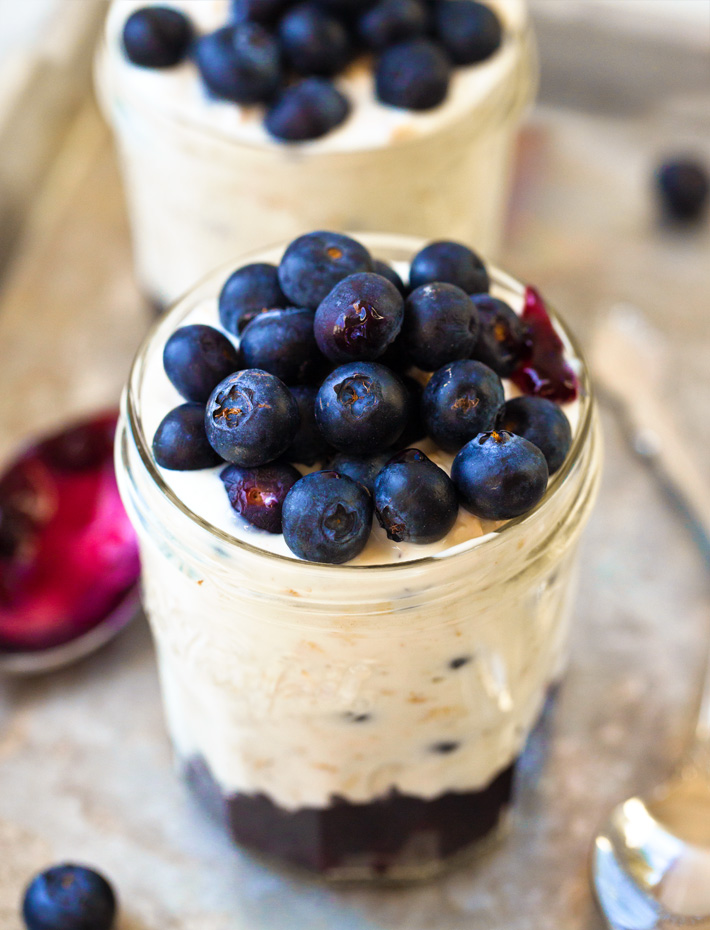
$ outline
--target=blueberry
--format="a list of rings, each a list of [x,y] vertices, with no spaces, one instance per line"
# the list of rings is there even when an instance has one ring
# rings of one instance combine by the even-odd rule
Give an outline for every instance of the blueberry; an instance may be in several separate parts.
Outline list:
[[[658,189],[664,209],[669,216],[680,221],[692,221],[698,219],[705,211],[710,190],[710,180],[707,169],[697,160],[690,158],[682,158],[668,161],[661,165],[657,172],[656,179]]]
[[[394,443],[402,433],[407,422],[408,396],[402,381],[393,373],[382,365],[371,362],[355,362],[338,367],[325,379],[318,393],[315,410],[317,423],[326,440],[339,451],[358,454],[373,453],[383,450]]]
[[[301,474],[290,464],[280,462],[254,467],[244,467],[233,464],[229,465],[219,474],[226,489],[232,508],[248,522],[258,528],[271,533],[282,533],[282,506],[288,491],[301,478]]]
[[[166,374],[179,393],[188,400],[204,404],[216,385],[228,375],[236,371],[242,367],[238,353],[229,339],[219,331],[208,325],[195,324],[182,327],[173,332],[165,344],[163,355],[163,363]]]
[[[489,278],[484,263],[471,249],[459,243],[448,241],[435,241],[423,248],[412,260],[410,271],[410,288],[415,289],[426,283],[439,282],[454,284],[470,295],[489,291]]]
[[[423,285],[415,289],[406,300],[402,338],[406,349],[414,364],[424,370],[432,371],[451,361],[470,357],[477,340],[479,326],[478,313],[472,299],[460,288],[451,284],[435,282]]]
[[[439,369],[433,375],[424,389],[422,400],[423,415],[427,430],[438,446],[446,451],[453,452],[480,433],[493,428],[499,410],[504,402],[504,391],[500,379],[491,369],[479,362],[470,360],[457,360]]]
[[[22,909],[24,919],[28,930],[110,930],[114,922],[116,911],[116,896],[110,884],[101,874],[87,867],[71,864],[61,864],[41,872],[34,877],[24,893]]]
[[[409,449],[393,458],[377,476],[374,487],[374,499],[377,518],[386,531],[388,538],[398,542],[409,542],[417,544],[429,544],[442,538],[453,528],[458,512],[458,501],[455,487],[448,475],[418,450]]]
[[[372,260],[366,248],[348,236],[328,231],[319,231],[300,236],[287,247],[279,266],[278,275],[281,288],[294,305],[316,310],[321,302],[340,281],[352,274],[372,271]]]
[[[377,97],[382,103],[411,110],[426,110],[438,106],[447,96],[451,72],[451,67],[447,56],[439,46],[427,39],[413,39],[389,47],[382,54],[375,66],[375,84]]]
[[[189,20],[182,12],[169,7],[153,6],[138,9],[129,16],[124,26],[122,38],[124,52],[129,60],[135,65],[151,68],[168,68],[178,64],[184,60],[193,37],[193,29]]]
[[[473,294],[472,299],[478,311],[480,327],[476,344],[472,353],[473,358],[482,362],[492,369],[502,378],[512,375],[522,358],[527,348],[527,334],[525,326],[519,316],[504,302],[487,294]]]
[[[320,138],[345,121],[350,111],[350,104],[347,98],[329,81],[322,78],[310,77],[297,82],[286,88],[267,113],[264,124],[266,129],[274,138],[289,142],[300,142]]]
[[[352,360],[372,360],[381,356],[399,333],[404,316],[404,300],[397,288],[384,277],[370,272],[362,272],[349,276],[337,284],[320,303],[315,315],[315,337],[321,352],[333,361],[342,362]]]
[[[420,0],[381,0],[363,14],[358,23],[358,33],[364,44],[373,51],[380,51],[393,44],[426,34],[429,23],[429,15],[425,3]]]
[[[276,21],[288,4],[288,0],[232,0],[232,18],[234,22],[257,22],[263,25],[269,25]]]
[[[155,433],[153,441],[153,455],[158,465],[171,470],[195,470],[212,467],[223,461],[209,443],[205,431],[205,408],[203,404],[191,402],[180,405],[169,412],[162,420]]]
[[[491,8],[474,0],[438,0],[434,10],[436,34],[454,63],[458,65],[469,65],[483,61],[495,53],[502,43],[502,28],[499,18]]]
[[[341,474],[346,475],[361,484],[371,493],[373,492],[375,479],[390,459],[389,453],[380,453],[372,455],[349,455],[342,453],[337,453],[329,463],[329,468]]]
[[[283,457],[290,462],[295,462],[310,466],[323,459],[331,452],[331,448],[321,433],[317,425],[315,417],[315,402],[319,388],[306,385],[298,385],[289,389],[298,406],[300,417],[300,423],[296,434],[291,444],[284,453]]]
[[[246,369],[228,377],[216,387],[209,399],[205,414],[207,438],[212,446],[226,461],[245,466],[265,465],[279,457],[289,446],[296,434],[299,423],[298,407],[287,387],[275,375],[256,369]]]
[[[216,96],[242,104],[254,104],[270,100],[280,86],[281,78],[280,53],[277,41],[265,28],[257,23],[245,22],[232,27],[227,26],[200,38],[195,45],[195,59],[203,80],[209,91]]]
[[[408,403],[407,422],[404,430],[396,444],[399,448],[405,448],[425,438],[427,434],[422,407],[423,387],[417,380],[407,375],[401,375],[401,379],[408,393]]]
[[[345,28],[340,21],[311,3],[300,3],[288,11],[281,20],[279,26],[279,36],[284,55],[290,66],[299,74],[310,75],[331,76],[344,68],[350,56],[349,39]]]
[[[563,463],[571,446],[572,438],[570,423],[566,415],[558,405],[548,399],[532,396],[520,396],[506,402],[499,414],[496,424],[497,430],[504,430],[521,436],[539,448],[545,457],[550,475],[554,474]]]
[[[320,357],[313,330],[314,313],[310,310],[293,308],[266,311],[253,319],[243,331],[240,346],[247,367],[265,370],[288,384],[304,383],[312,379],[318,368]]]
[[[341,564],[357,556],[365,548],[371,531],[373,507],[370,495],[359,483],[346,476],[333,471],[321,471],[309,474],[296,483],[289,492],[283,506],[283,530],[285,541],[293,553],[307,561]]]
[[[288,302],[279,285],[277,267],[268,263],[254,263],[239,268],[228,278],[221,291],[219,298],[219,314],[221,323],[227,331],[236,334],[242,331],[249,321],[259,314],[270,309],[285,308]]]
[[[509,519],[521,515],[535,506],[545,493],[548,477],[548,470],[544,455],[537,447],[524,438],[505,431],[492,431],[482,433],[465,445],[456,456],[453,463],[451,476],[464,506],[471,512],[482,519],[495,520]]]
[[[406,297],[407,289],[402,279],[392,266],[382,260],[373,259],[373,272],[380,275],[390,281],[400,292],[404,296]]]

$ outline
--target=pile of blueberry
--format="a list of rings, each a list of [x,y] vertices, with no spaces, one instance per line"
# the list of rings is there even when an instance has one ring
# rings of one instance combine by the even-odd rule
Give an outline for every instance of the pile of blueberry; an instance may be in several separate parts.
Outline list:
[[[130,62],[145,68],[170,68],[192,57],[209,94],[243,105],[265,105],[265,128],[275,138],[291,142],[319,138],[346,120],[351,104],[331,80],[358,57],[372,55],[377,98],[387,105],[421,111],[438,106],[446,97],[453,68],[485,61],[500,47],[503,29],[494,11],[476,0],[232,0],[232,21],[214,32],[198,37],[187,15],[166,5],[140,8],[125,21],[122,46]]]
[[[281,533],[294,554],[309,561],[340,563],[353,559],[367,544],[374,514],[392,540],[423,544],[439,540],[452,529],[460,505],[485,520],[506,520],[535,507],[547,487],[548,475],[560,468],[572,443],[569,421],[554,399],[571,400],[577,380],[564,361],[563,348],[537,293],[528,288],[525,312],[519,317],[506,303],[489,295],[489,276],[483,263],[468,247],[452,242],[435,242],[422,249],[412,260],[408,286],[390,266],[372,258],[367,249],[352,238],[332,232],[313,232],[290,243],[278,266],[260,262],[237,269],[226,282],[219,297],[219,318],[226,332],[239,337],[239,349],[223,332],[201,323],[177,328],[164,347],[163,363],[167,376],[186,402],[166,414],[153,439],[154,460],[165,469],[206,469],[227,462],[220,474],[233,509],[252,525],[272,533]],[[414,445],[427,438],[454,457],[451,478]],[[529,393],[506,402],[501,377],[511,377]],[[304,476],[293,464],[326,467]]]
[[[37,874],[28,885],[23,896],[22,911],[27,930],[110,930],[114,926],[117,908],[116,894],[108,880],[98,872],[85,866],[65,863],[53,866]]]

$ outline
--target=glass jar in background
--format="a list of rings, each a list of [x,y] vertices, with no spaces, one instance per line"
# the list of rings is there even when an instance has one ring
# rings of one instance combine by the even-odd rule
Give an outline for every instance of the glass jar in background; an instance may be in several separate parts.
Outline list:
[[[117,471],[124,502],[140,537],[145,604],[155,639],[167,723],[179,763],[194,791],[222,817],[236,841],[249,849],[334,879],[417,879],[432,876],[494,834],[510,805],[514,767],[551,687],[559,680],[565,662],[568,627],[573,604],[576,548],[597,492],[601,465],[600,432],[587,374],[575,342],[557,317],[554,322],[580,377],[580,398],[572,448],[537,508],[493,531],[429,557],[386,565],[319,565],[277,555],[244,543],[190,511],[163,478],[151,455],[152,426],[145,427],[150,367],[159,364],[165,339],[197,305],[216,297],[234,262],[187,295],[157,324],[137,356],[125,395],[117,442]],[[358,237],[378,257],[393,263],[409,261],[423,241],[400,237],[375,235]],[[492,268],[492,282],[519,294],[521,285]],[[242,262],[279,260],[280,248],[243,258]]]
[[[343,128],[310,143],[286,144],[268,139],[247,142],[240,135],[239,122],[210,121],[206,106],[195,111],[191,72],[182,73],[174,91],[191,97],[193,108],[181,110],[179,103],[162,92],[146,93],[144,82],[166,78],[129,65],[121,53],[118,27],[128,14],[131,5],[116,6],[96,58],[96,81],[102,108],[114,130],[131,221],[136,271],[139,283],[152,303],[164,308],[214,268],[235,255],[316,229],[380,230],[462,241],[494,258],[502,235],[516,138],[522,114],[534,96],[537,76],[535,48],[524,0],[492,0],[505,25],[504,44],[488,62],[455,71],[448,101],[434,110],[421,113],[401,111],[402,122],[383,140],[381,131],[373,132],[373,140]],[[377,105],[367,83],[367,109],[374,126],[388,108]],[[190,13],[189,1],[181,4]],[[196,68],[188,62],[181,69]]]

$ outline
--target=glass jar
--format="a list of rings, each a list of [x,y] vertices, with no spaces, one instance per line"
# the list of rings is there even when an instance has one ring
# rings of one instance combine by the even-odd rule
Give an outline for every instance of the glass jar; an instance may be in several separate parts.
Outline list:
[[[124,501],[140,537],[145,603],[155,639],[167,721],[179,762],[194,791],[225,821],[236,841],[250,849],[335,879],[413,879],[431,876],[493,834],[510,802],[514,765],[564,664],[568,624],[573,601],[575,553],[598,487],[601,461],[600,434],[589,382],[575,341],[555,316],[555,323],[580,374],[579,416],[570,453],[536,509],[476,539],[468,540],[435,556],[380,566],[321,565],[275,555],[236,539],[190,511],[164,480],[153,459],[143,417],[147,366],[161,358],[165,340],[195,306],[216,295],[235,262],[189,293],[156,325],[137,356],[125,394],[117,444],[117,470]],[[373,235],[358,237],[376,255],[390,262],[410,261],[422,240]],[[521,296],[522,286],[493,268],[492,282]],[[282,248],[243,258],[277,262]]]
[[[391,137],[377,141],[335,133],[310,143],[284,144],[265,138],[260,142],[244,142],[233,126],[210,125],[208,118],[159,106],[136,78],[153,80],[157,77],[125,64],[116,34],[106,34],[97,55],[96,80],[102,108],[115,133],[131,222],[136,270],[140,285],[154,304],[165,307],[218,265],[247,250],[264,247],[313,229],[378,230],[460,240],[493,258],[499,245],[505,213],[515,143],[521,116],[535,93],[537,70],[534,42],[522,0],[495,0],[507,27],[504,45],[489,62],[465,71],[483,68],[480,88],[471,80],[470,95],[461,84],[457,99],[425,114],[403,114],[407,119]],[[370,105],[368,111],[375,122],[387,108]]]

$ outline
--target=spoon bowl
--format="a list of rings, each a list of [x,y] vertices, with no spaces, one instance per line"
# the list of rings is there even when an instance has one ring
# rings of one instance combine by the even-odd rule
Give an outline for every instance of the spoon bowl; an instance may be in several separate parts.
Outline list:
[[[129,623],[139,610],[138,579],[140,569],[136,536],[120,500],[113,466],[113,444],[117,414],[111,411],[71,425],[25,448],[0,477],[0,673],[29,674],[58,668],[85,656],[107,642]]]
[[[635,797],[627,799],[616,807],[595,840],[592,856],[592,869],[595,892],[601,908],[613,930],[653,930],[657,928],[685,927],[710,928],[710,781],[706,760],[690,761],[667,783],[657,789],[647,798]]]

